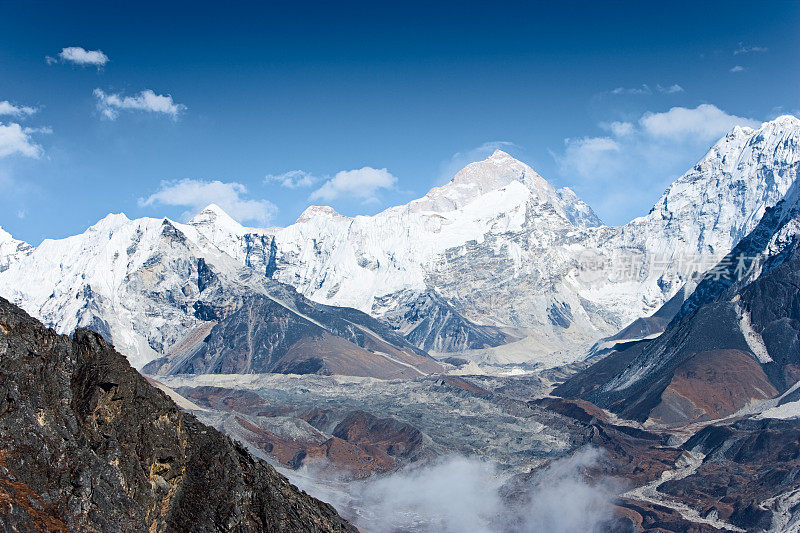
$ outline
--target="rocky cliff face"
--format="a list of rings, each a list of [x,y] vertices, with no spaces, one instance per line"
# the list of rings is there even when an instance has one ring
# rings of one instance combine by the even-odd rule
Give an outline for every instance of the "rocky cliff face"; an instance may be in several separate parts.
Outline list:
[[[217,321],[206,335],[193,343],[186,342],[169,356],[155,360],[144,367],[143,371],[150,374],[185,374],[214,373],[237,374],[262,373],[347,375],[388,379],[417,377],[441,371],[442,367],[425,353],[412,345],[378,321],[358,311],[325,306],[308,302],[291,290],[285,290],[282,299],[258,294],[245,297],[238,308],[223,317],[213,317]]]
[[[740,420],[728,424],[706,427],[690,438],[681,448],[703,456],[703,462],[687,476],[665,482],[659,489],[665,494],[679,498],[705,515],[718,517],[746,531],[796,531],[800,523],[798,512],[798,490],[797,477],[800,472],[800,457],[797,452],[800,439],[800,425],[797,420],[765,419],[761,420]]]
[[[11,531],[239,531],[356,532],[331,507],[300,492],[264,461],[254,459],[241,446],[177,408],[163,393],[155,389],[97,334],[80,328],[71,339],[49,330],[6,301],[0,298],[0,529]]]

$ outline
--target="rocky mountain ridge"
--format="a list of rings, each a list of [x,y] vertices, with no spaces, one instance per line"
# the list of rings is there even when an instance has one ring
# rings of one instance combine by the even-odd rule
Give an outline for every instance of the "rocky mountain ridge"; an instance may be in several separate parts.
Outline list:
[[[800,268],[800,201],[797,191],[800,183],[795,183],[782,201],[766,211],[756,228],[733,248],[698,285],[660,336],[654,339],[621,343],[606,357],[570,379],[555,391],[559,394],[580,397],[619,413],[624,417],[655,423],[674,425],[724,418],[785,393],[800,380],[798,289],[797,273]]]
[[[165,395],[154,388],[96,333],[79,328],[71,338],[54,333],[0,297],[0,474],[0,528],[6,531],[106,531],[110,532],[229,531],[356,532],[333,508],[299,491],[265,462],[252,457],[241,446],[182,411]]]
[[[302,371],[304,362],[312,361],[315,371],[331,373],[343,372],[380,377],[411,376],[438,370],[439,366],[422,351],[368,315],[352,310],[334,308],[310,302],[292,289],[253,271],[211,244],[191,226],[155,219],[128,220],[124,215],[110,215],[80,235],[60,240],[47,240],[16,261],[0,278],[0,292],[57,331],[68,334],[80,326],[94,330],[116,345],[137,368],[157,359],[163,365],[198,356],[223,327],[240,328],[247,334],[239,337],[239,345],[228,341],[225,357],[230,361],[238,357],[243,358],[225,368],[235,372]],[[236,313],[247,303],[260,302],[263,313]],[[325,357],[306,347],[328,348]],[[258,326],[258,340],[248,333]]]

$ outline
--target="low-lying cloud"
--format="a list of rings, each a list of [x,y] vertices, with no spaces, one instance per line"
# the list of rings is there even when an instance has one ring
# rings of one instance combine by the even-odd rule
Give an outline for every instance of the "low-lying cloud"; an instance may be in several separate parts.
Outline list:
[[[516,487],[522,496],[512,501],[503,495],[503,488],[510,479],[492,463],[462,456],[450,456],[432,464],[411,467],[392,474],[363,481],[346,483],[324,476],[325,469],[306,467],[291,477],[292,481],[311,494],[331,503],[359,527],[374,533],[394,533],[399,531],[421,533],[533,533],[537,532],[562,533],[599,531],[613,516],[613,501],[620,491],[611,483],[590,484],[584,477],[585,470],[595,464],[601,454],[597,449],[587,448],[555,461]]]

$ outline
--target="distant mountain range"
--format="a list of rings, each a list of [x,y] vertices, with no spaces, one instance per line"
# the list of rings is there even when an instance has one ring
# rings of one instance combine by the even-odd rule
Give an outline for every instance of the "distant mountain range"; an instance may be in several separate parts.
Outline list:
[[[385,378],[414,377],[442,369],[433,359],[382,323],[356,310],[335,308],[311,302],[290,287],[277,283],[238,262],[207,241],[194,227],[156,219],[129,220],[123,215],[110,215],[81,235],[58,241],[44,241],[38,248],[25,248],[15,263],[3,272],[2,293],[7,294],[64,334],[82,326],[94,330],[113,342],[139,368],[148,363],[154,371],[249,373],[257,372],[334,373]]]
[[[800,119],[785,115],[754,129],[737,127],[722,139],[690,170],[670,187],[647,215],[618,228],[603,225],[589,207],[568,189],[556,189],[525,164],[500,151],[459,171],[451,182],[406,205],[393,207],[374,216],[345,217],[326,207],[310,207],[288,228],[243,228],[216,206],[210,206],[186,224],[156,219],[129,220],[123,215],[110,215],[80,235],[31,247],[0,232],[0,293],[62,333],[86,326],[109,338],[139,368],[152,361],[159,372],[310,372],[399,377],[435,372],[441,367],[425,353],[454,354],[484,364],[542,364],[550,366],[579,359],[598,341],[655,312],[676,295],[671,309],[679,309],[683,295],[691,294],[695,276],[715,264],[758,225],[765,212],[784,197],[798,176]],[[650,321],[649,335],[658,334],[671,316]],[[233,347],[214,338],[237,339]]]

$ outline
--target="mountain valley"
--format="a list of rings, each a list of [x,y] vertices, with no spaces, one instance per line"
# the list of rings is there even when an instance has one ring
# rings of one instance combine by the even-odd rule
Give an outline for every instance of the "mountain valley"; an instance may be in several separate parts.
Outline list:
[[[800,254],[800,182],[800,119],[785,115],[755,128],[736,127],[668,188],[649,213],[622,226],[607,226],[569,189],[555,189],[530,167],[501,151],[465,167],[449,182],[418,199],[371,216],[344,217],[328,207],[312,206],[286,228],[247,228],[213,204],[185,222],[110,214],[80,235],[30,246],[0,231],[0,358],[3,393],[0,500],[3,527],[108,528],[97,513],[118,509],[159,531],[174,529],[173,519],[197,512],[179,497],[221,479],[237,499],[236,512],[220,504],[209,521],[227,520],[224,530],[250,531],[283,520],[289,531],[459,531],[459,517],[481,532],[519,533],[552,529],[559,490],[574,511],[573,531],[800,531],[800,342]],[[204,438],[230,462],[223,470],[204,474],[195,448]],[[143,437],[151,426],[169,443],[128,443],[126,430]],[[65,446],[93,466],[84,472],[64,467]],[[91,486],[112,487],[113,501],[99,501]],[[131,449],[141,464],[126,463],[122,451]],[[48,452],[28,463],[24,449]],[[293,488],[281,475],[338,511]],[[199,480],[180,477],[187,464]],[[442,489],[440,476],[460,480]]]

